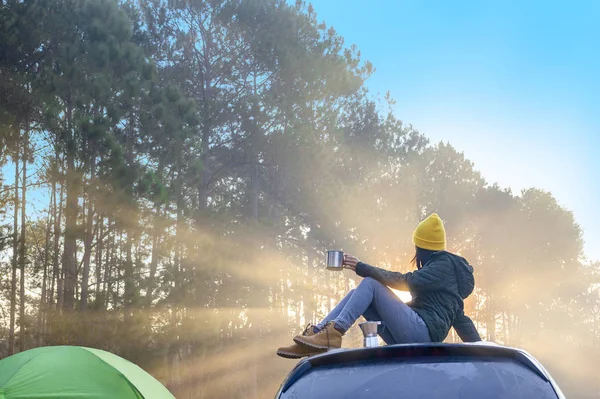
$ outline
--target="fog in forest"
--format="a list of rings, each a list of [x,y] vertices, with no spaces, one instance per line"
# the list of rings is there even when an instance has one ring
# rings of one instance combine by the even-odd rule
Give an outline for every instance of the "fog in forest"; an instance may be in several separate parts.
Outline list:
[[[0,1],[0,305],[0,357],[44,345],[80,345],[108,350],[138,364],[167,386],[177,398],[270,398],[296,362],[276,357],[277,346],[285,345],[310,322],[317,322],[361,279],[349,271],[326,271],[323,254],[329,249],[342,249],[370,264],[400,272],[412,271],[412,230],[422,218],[435,211],[445,220],[449,250],[467,258],[475,269],[476,289],[464,305],[485,340],[526,349],[543,363],[569,398],[597,397],[600,387],[594,362],[600,357],[600,264],[590,262],[583,253],[583,234],[570,211],[559,205],[551,193],[533,187],[516,193],[485,180],[473,163],[449,143],[434,143],[392,111],[392,97],[370,92],[364,84],[375,68],[329,26],[323,25],[311,5],[274,0],[94,0]],[[361,347],[362,336],[355,325],[344,338],[343,347]],[[446,341],[460,342],[452,330]]]

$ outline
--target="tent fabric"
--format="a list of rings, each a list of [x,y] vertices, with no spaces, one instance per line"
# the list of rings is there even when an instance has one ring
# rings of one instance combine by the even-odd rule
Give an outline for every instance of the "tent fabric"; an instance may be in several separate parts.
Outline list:
[[[95,349],[72,346],[54,346],[37,348],[16,354],[0,361],[0,399],[65,398],[100,399],[116,398],[131,399],[174,399],[173,395],[161,384],[150,375],[137,366],[111,353]]]
[[[117,370],[126,377],[129,381],[142,395],[143,399],[155,399],[174,398],[172,394],[158,381],[152,377],[140,367],[135,364],[113,354],[105,351],[91,348],[84,348],[94,354]]]

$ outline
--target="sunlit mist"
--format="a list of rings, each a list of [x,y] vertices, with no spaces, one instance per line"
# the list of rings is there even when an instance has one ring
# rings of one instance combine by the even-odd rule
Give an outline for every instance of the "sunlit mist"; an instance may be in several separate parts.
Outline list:
[[[397,273],[415,272],[413,233],[416,225],[431,212],[439,213],[447,229],[447,250],[464,257],[474,270],[475,288],[463,305],[484,340],[527,349],[542,361],[570,397],[583,398],[600,391],[595,360],[600,358],[600,265],[586,258],[584,232],[573,214],[552,192],[533,187],[516,192],[499,185],[451,141],[429,140],[428,132],[411,123],[386,87],[369,88],[376,68],[318,14],[329,2],[314,7],[305,1],[195,0],[86,1],[38,0],[2,2],[0,24],[0,94],[0,357],[47,345],[80,345],[107,350],[139,364],[180,399],[271,397],[296,362],[276,356],[277,347],[288,345],[307,325],[318,323],[363,280],[353,270],[326,270],[325,255],[328,250],[342,250],[373,266]],[[426,56],[413,57],[381,47],[397,58],[394,72],[430,64]],[[357,348],[364,342],[356,324],[343,335],[342,348]],[[540,168],[534,161],[548,157],[541,151],[530,158],[528,168]],[[411,293],[392,289],[401,301],[411,304]],[[404,27],[405,13],[394,14],[394,27]],[[494,141],[517,145],[503,134],[494,133]],[[559,143],[574,141],[573,132],[565,130]],[[461,342],[452,328],[444,341]],[[529,153],[541,148],[533,144],[514,153]],[[573,176],[573,184],[590,185],[582,176]],[[486,150],[501,158],[494,143]],[[410,33],[424,36],[430,29],[422,28]],[[557,168],[571,159],[554,159]],[[443,129],[446,119],[430,124]],[[400,35],[395,43],[411,42]]]

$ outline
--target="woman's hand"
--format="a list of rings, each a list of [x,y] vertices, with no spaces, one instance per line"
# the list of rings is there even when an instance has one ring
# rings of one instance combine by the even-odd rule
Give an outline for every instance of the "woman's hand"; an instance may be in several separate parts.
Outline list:
[[[359,261],[357,258],[352,255],[348,254],[344,254],[343,267],[344,268],[349,269],[353,271],[356,271],[356,266]]]

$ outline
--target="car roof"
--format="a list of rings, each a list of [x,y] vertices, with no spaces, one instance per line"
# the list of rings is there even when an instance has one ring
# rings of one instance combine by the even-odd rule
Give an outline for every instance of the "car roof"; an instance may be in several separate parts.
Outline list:
[[[529,368],[541,378],[551,383],[560,398],[564,398],[564,396],[550,375],[536,359],[524,350],[486,342],[479,342],[475,343],[442,343],[408,344],[389,345],[366,348],[336,349],[301,360],[289,374],[280,387],[280,392],[284,392],[296,381],[311,369],[322,366],[341,365],[352,362],[368,361],[378,359],[395,359],[400,361],[418,358],[434,357],[438,358],[443,357],[453,358],[474,357],[501,358],[515,361]]]

